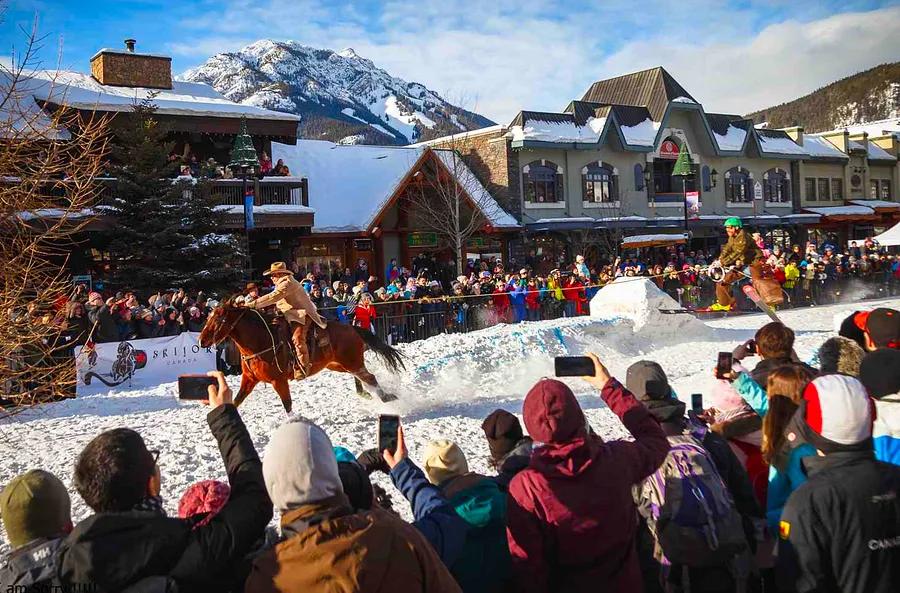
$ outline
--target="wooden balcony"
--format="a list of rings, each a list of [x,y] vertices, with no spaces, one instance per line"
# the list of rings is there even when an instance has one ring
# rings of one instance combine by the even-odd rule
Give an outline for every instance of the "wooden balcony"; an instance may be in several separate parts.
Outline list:
[[[308,184],[306,178],[286,177],[266,177],[247,181],[248,189],[254,192],[254,221],[257,228],[297,229],[302,233],[307,233],[313,224],[313,210],[309,207]],[[244,229],[243,181],[239,179],[216,179],[206,181],[205,187],[220,207],[228,211],[225,227],[229,229]],[[61,215],[66,204],[68,194],[73,189],[66,180],[47,181],[44,191],[49,199],[48,207],[30,217],[52,217]],[[97,208],[92,212],[83,212],[84,216],[96,215],[98,225],[103,226],[103,206],[110,206],[115,196],[116,179],[107,177],[97,178]],[[188,197],[199,189],[189,179],[185,179],[185,193]],[[17,178],[1,177],[0,185],[11,185],[19,182]],[[54,203],[58,204],[59,208],[49,207]]]

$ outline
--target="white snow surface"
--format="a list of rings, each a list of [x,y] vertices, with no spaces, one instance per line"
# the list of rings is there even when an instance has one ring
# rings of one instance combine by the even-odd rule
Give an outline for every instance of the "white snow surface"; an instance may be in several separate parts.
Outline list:
[[[838,148],[826,138],[822,136],[812,135],[804,135],[803,139],[804,147],[811,156],[816,157],[825,157],[846,159],[847,155]]]
[[[648,118],[634,126],[621,126],[620,128],[626,142],[631,145],[652,146],[655,144],[656,137],[661,123]]]
[[[397,402],[385,404],[356,397],[351,376],[327,371],[291,385],[294,412],[314,421],[328,433],[334,445],[342,445],[355,452],[375,446],[377,413],[400,413],[413,460],[420,463],[424,447],[431,439],[448,438],[457,441],[465,452],[472,471],[490,474],[487,462],[489,451],[480,426],[484,417],[499,406],[520,416],[524,395],[534,382],[553,373],[553,356],[596,352],[614,375],[623,380],[628,366],[639,359],[657,360],[666,371],[674,389],[684,400],[692,393],[709,393],[714,381],[710,372],[719,350],[731,350],[770,320],[764,315],[743,315],[703,323],[688,315],[661,315],[635,307],[633,312],[645,322],[640,328],[624,312],[596,311],[597,316],[499,326],[467,334],[447,334],[399,347],[406,357],[406,371],[394,375],[367,352],[367,365],[387,390],[400,396]],[[0,485],[31,468],[42,468],[59,476],[71,491],[73,520],[82,520],[90,512],[73,487],[73,471],[77,456],[90,439],[105,430],[124,426],[139,431],[149,447],[159,449],[164,505],[169,515],[176,515],[179,497],[189,485],[203,479],[226,479],[220,454],[206,424],[207,409],[199,404],[178,402],[175,383],[141,391],[110,391],[35,408],[0,423]],[[813,360],[816,348],[834,332],[835,319],[856,310],[884,306],[900,308],[900,298],[780,312],[780,317],[797,332],[796,351],[803,361]],[[273,389],[259,385],[239,410],[261,456],[273,431],[287,418]],[[606,439],[629,437],[626,430],[582,380],[567,379],[581,402],[592,428]],[[639,300],[647,306],[675,307],[641,282],[616,283],[607,290],[622,298]],[[396,508],[410,518],[408,506],[392,488],[386,476],[376,475],[374,480],[392,491]],[[231,377],[228,381],[236,392],[240,378]],[[744,362],[752,368],[755,358]],[[616,299],[607,298],[610,309]]]
[[[377,215],[394,194],[400,183],[428,148],[423,146],[411,147],[397,147],[362,145],[341,145],[326,141],[298,139],[296,145],[272,143],[272,160],[283,159],[295,174],[308,178],[310,189],[310,207],[316,211],[313,230],[317,233],[359,231],[369,228]],[[452,159],[453,151],[436,149],[435,153],[457,177],[461,186],[471,193],[473,202],[484,208],[485,214],[495,227],[518,227],[514,218],[504,211],[460,158]]]
[[[565,143],[583,143],[596,144],[599,140],[606,123],[606,118],[590,118],[585,126],[579,126],[573,121],[561,121],[553,122],[536,119],[530,119],[522,126],[511,126],[510,131],[513,141],[535,141]]]
[[[781,137],[768,137],[762,134],[756,134],[762,151],[768,153],[786,154],[809,155],[804,149],[795,142],[789,138]]]
[[[679,304],[650,280],[645,278],[621,276],[598,291],[590,301],[590,317],[596,320],[615,324],[619,327],[626,328],[630,325],[635,335],[652,328],[654,339],[664,339],[680,335],[689,335],[693,338],[705,337],[710,330],[700,321],[690,314],[669,315],[661,311],[682,309]]]
[[[747,135],[747,130],[730,124],[729,125],[725,135],[720,135],[714,132],[714,136],[720,150],[736,151],[742,149]]]

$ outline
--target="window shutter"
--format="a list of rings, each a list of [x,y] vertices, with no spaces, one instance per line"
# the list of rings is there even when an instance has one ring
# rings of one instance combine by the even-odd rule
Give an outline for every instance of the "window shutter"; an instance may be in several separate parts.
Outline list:
[[[710,178],[710,170],[708,166],[704,165],[701,170],[701,174],[703,191],[711,191],[712,188]]]
[[[560,202],[564,201],[563,186],[563,174],[558,172],[556,175],[556,192],[555,199]]]
[[[643,171],[641,164],[635,164],[633,169],[634,175],[634,183],[635,191],[641,191],[645,189],[645,185]]]
[[[610,177],[610,197],[611,201],[616,202],[620,200],[619,195],[618,180],[619,176],[615,174]]]

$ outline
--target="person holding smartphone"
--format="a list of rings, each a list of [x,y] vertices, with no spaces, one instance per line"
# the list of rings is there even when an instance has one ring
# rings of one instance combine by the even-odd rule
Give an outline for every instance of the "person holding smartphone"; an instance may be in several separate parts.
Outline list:
[[[95,514],[81,521],[63,543],[59,554],[58,573],[63,589],[93,588],[106,591],[122,590],[148,578],[158,582],[161,588],[184,590],[239,590],[243,575],[235,575],[235,568],[263,534],[273,512],[263,479],[262,466],[250,436],[232,401],[232,393],[221,372],[208,373],[217,381],[207,389],[210,410],[206,420],[221,452],[231,490],[228,502],[209,523],[199,526],[196,521],[167,517],[162,504],[161,458],[175,464],[171,452],[150,449],[138,432],[125,428],[110,429],[91,440],[78,457],[74,477],[75,488]]]
[[[634,441],[604,441],[588,431],[584,413],[570,388],[559,380],[543,378],[531,388],[524,401],[523,414],[526,429],[536,443],[530,465],[515,476],[509,486],[507,533],[516,591],[548,593],[552,591],[642,591],[642,580],[634,543],[636,527],[632,487],[654,472],[667,456],[669,444],[659,424],[625,387],[612,377],[596,355],[588,354],[594,364],[593,375],[582,378],[598,391],[603,401],[633,435]]]

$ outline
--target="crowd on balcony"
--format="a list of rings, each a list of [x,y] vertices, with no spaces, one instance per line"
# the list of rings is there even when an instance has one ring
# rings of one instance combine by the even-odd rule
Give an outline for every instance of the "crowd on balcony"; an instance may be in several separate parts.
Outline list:
[[[611,410],[629,439],[597,436],[569,384],[543,377],[524,396],[520,416],[499,408],[482,421],[489,472],[474,473],[469,463],[478,452],[451,431],[420,448],[415,460],[401,425],[394,444],[355,453],[332,441],[324,428],[297,416],[273,428],[261,457],[220,372],[208,390],[208,428],[220,449],[226,482],[207,475],[181,493],[172,489],[158,461],[197,453],[145,441],[139,431],[119,426],[92,437],[66,472],[72,494],[60,478],[40,467],[11,478],[0,493],[0,513],[11,552],[0,572],[3,590],[295,592],[312,591],[467,593],[628,591],[632,593],[770,591],[809,593],[816,591],[888,593],[900,582],[900,402],[900,310],[878,309],[847,316],[840,333],[819,346],[814,367],[797,361],[792,329],[772,322],[734,349],[734,366],[720,371],[705,399],[711,406],[688,409],[669,383],[664,362],[651,351],[616,380],[594,354],[585,402]],[[71,512],[75,492],[90,510],[78,522]],[[373,483],[374,472],[385,472],[397,493]],[[278,529],[269,525],[277,509]]]
[[[235,179],[234,171],[224,163],[219,163],[213,156],[201,161],[193,152],[186,155],[173,152],[169,156],[169,162],[172,166],[177,176],[186,178]],[[259,165],[258,174],[262,177],[267,176],[271,177],[275,176],[290,177],[291,173],[289,168],[281,158],[273,165],[272,160],[266,152],[262,151],[259,156]]]

